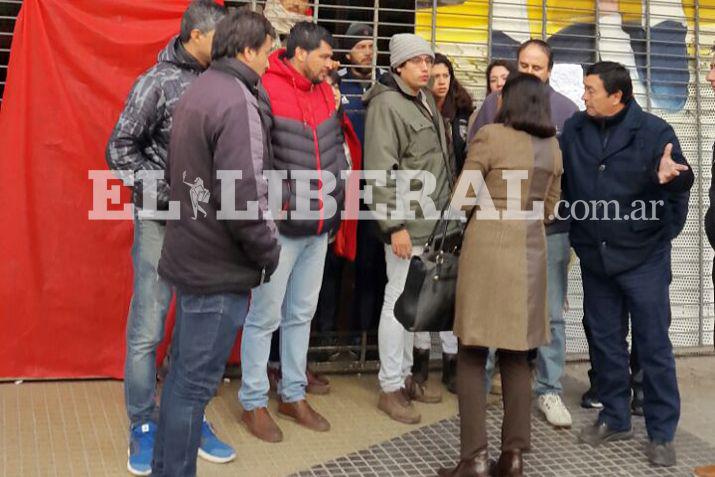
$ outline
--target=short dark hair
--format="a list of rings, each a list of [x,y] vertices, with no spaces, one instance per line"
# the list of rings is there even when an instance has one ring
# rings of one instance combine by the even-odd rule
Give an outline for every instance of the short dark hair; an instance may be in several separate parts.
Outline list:
[[[551,119],[551,111],[548,87],[537,77],[529,74],[517,73],[508,79],[502,91],[502,104],[496,119],[496,122],[505,124],[513,128],[541,138],[554,137],[556,131]]]
[[[217,25],[212,44],[212,60],[216,60],[224,57],[235,58],[237,54],[243,53],[246,48],[257,50],[265,43],[267,37],[276,38],[275,30],[269,21],[261,14],[242,8],[230,13]]]
[[[194,0],[187,8],[182,16],[180,28],[180,41],[184,43],[188,42],[190,38],[192,30],[197,29],[203,34],[215,29],[218,22],[226,15],[227,11],[225,7],[218,4],[211,0]]]
[[[541,48],[543,52],[547,55],[548,59],[548,70],[550,71],[553,67],[554,61],[553,56],[553,52],[550,46],[546,42],[539,39],[529,39],[520,45],[517,51],[517,62],[520,55],[524,49],[531,45],[535,45]]]
[[[622,91],[621,103],[625,103],[632,98],[633,94],[632,80],[628,71],[622,64],[616,62],[606,61],[593,64],[586,69],[586,76],[593,75],[597,75],[602,80],[605,89],[609,95]]]
[[[491,72],[494,67],[500,66],[506,68],[509,72],[509,76],[519,71],[514,62],[512,61],[502,59],[498,59],[492,61],[488,66],[486,72],[486,84],[487,94],[491,94],[490,87],[490,78]]]
[[[286,57],[289,59],[293,58],[298,47],[310,52],[320,47],[321,41],[324,41],[333,48],[334,42],[332,35],[323,27],[311,22],[306,21],[302,21],[295,24],[291,29],[288,35],[286,43]]]

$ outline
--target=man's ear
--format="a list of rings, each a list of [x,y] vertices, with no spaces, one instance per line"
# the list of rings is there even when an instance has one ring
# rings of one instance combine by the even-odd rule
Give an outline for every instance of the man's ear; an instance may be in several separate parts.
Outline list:
[[[190,33],[190,40],[198,40],[200,35],[203,33],[198,29],[192,29]]]
[[[614,105],[622,102],[623,94],[624,93],[620,90],[616,91],[618,92],[613,93],[614,99]]]
[[[307,57],[308,53],[306,50],[301,47],[296,47],[295,51],[295,55],[294,55],[297,60],[301,62],[305,62]]]

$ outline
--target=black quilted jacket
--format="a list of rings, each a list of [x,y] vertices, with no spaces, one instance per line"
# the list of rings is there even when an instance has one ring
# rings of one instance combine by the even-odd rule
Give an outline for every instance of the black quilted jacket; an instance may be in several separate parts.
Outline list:
[[[172,126],[172,113],[178,101],[188,86],[204,70],[198,61],[185,50],[176,36],[159,54],[157,63],[139,77],[131,89],[122,112],[112,133],[106,148],[106,160],[111,170],[127,170],[136,172],[140,170],[166,170],[169,143]],[[166,179],[157,182],[156,200],[159,211],[168,209],[169,187]],[[133,188],[133,201],[136,206],[143,207],[143,185],[141,181],[135,181]]]

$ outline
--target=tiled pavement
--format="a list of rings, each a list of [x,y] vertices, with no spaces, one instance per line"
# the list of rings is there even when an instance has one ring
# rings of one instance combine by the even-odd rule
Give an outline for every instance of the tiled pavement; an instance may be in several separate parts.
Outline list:
[[[311,476],[409,476],[432,475],[438,467],[453,464],[458,456],[458,431],[455,397],[446,393],[443,403],[433,405],[418,404],[424,427],[396,424],[376,409],[377,381],[375,374],[332,376],[333,389],[329,395],[309,397],[313,406],[329,420],[333,427],[330,433],[310,433],[290,421],[278,419],[286,440],[278,444],[268,444],[253,438],[240,423],[241,410],[236,399],[238,380],[223,384],[206,412],[220,436],[237,448],[238,458],[230,464],[218,465],[199,461],[198,471],[201,477],[241,476],[256,477]],[[56,381],[16,384],[0,383],[0,477],[69,476],[125,477],[129,475],[126,470],[127,424],[123,400],[122,383],[117,381]],[[637,436],[633,442],[608,445],[595,451],[577,445],[575,436],[580,427],[595,417],[595,411],[580,410],[577,399],[584,388],[586,368],[583,364],[568,364],[565,385],[565,400],[575,419],[573,430],[556,431],[550,428],[535,414],[533,421],[533,452],[526,457],[527,475],[532,476],[688,476],[695,465],[715,463],[715,355],[706,357],[682,358],[677,361],[683,408],[677,441],[680,463],[679,467],[667,470],[650,468],[643,457],[644,434],[642,418],[634,420]],[[489,411],[488,430],[493,440],[492,454],[496,457],[501,411],[497,406]],[[270,408],[275,413],[275,401],[271,399]]]
[[[634,477],[657,476],[690,476],[694,467],[713,463],[715,459],[715,447],[685,431],[680,431],[676,440],[678,456],[678,466],[670,468],[655,468],[648,463],[644,455],[646,436],[643,418],[634,419],[635,438],[629,441],[610,443],[595,449],[577,442],[576,436],[579,429],[594,419],[596,412],[580,409],[571,411],[575,423],[571,430],[554,430],[543,419],[535,418],[532,425],[532,451],[525,456],[525,475],[532,477],[596,477],[613,476]],[[454,465],[459,454],[459,422],[456,416],[408,433],[401,436],[295,474],[294,477],[316,477],[339,476],[368,477],[395,476],[415,477],[420,476],[435,476],[437,468]],[[499,407],[493,407],[488,410],[487,424],[490,440],[489,456],[497,457],[502,411]]]

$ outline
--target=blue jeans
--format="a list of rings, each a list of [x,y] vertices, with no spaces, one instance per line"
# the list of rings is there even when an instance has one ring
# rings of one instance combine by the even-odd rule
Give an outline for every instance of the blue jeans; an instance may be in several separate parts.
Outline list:
[[[132,257],[134,273],[133,291],[126,328],[126,349],[124,382],[125,400],[128,416],[131,426],[158,419],[155,399],[156,379],[156,350],[164,335],[165,318],[172,298],[171,286],[158,275],[157,270],[165,234],[165,226],[155,221],[138,219],[135,211]]]
[[[666,442],[673,441],[680,414],[680,401],[672,346],[669,336],[670,314],[669,287],[671,277],[670,244],[660,250],[656,250],[645,262],[633,269],[614,276],[606,276],[593,272],[582,266],[582,277],[584,293],[584,321],[590,332],[590,346],[593,357],[592,364],[595,371],[598,396],[604,407],[598,418],[616,431],[623,431],[631,428],[630,400],[631,396],[628,344],[626,339],[628,332],[628,315],[624,313],[624,308],[629,312],[631,321],[632,339],[638,350],[640,365],[644,373],[643,389],[644,395],[643,406],[648,436],[651,440]]]
[[[566,347],[564,308],[565,300],[567,294],[568,268],[570,256],[570,249],[568,233],[547,235],[547,305],[550,322],[551,340],[549,344],[539,348],[536,361],[536,375],[534,390],[537,395],[542,395],[552,393],[561,394],[563,390],[561,380],[564,371]]]
[[[280,327],[280,357],[282,376],[278,392],[284,402],[296,402],[305,398],[307,357],[310,335],[310,324],[316,309],[321,286],[328,241],[327,233],[319,236],[298,237],[278,236],[281,247],[279,265],[268,282],[253,290],[251,307],[247,317],[242,337],[241,352],[242,380],[239,396],[243,409],[248,411],[267,406],[269,387],[267,368],[272,333]]]
[[[196,460],[201,439],[202,425],[205,407],[215,393],[225,370],[225,365],[248,310],[249,294],[224,293],[209,295],[196,295],[177,292],[177,313],[171,348],[172,363],[162,391],[159,421],[154,450],[152,477],[182,477],[196,475]]]

